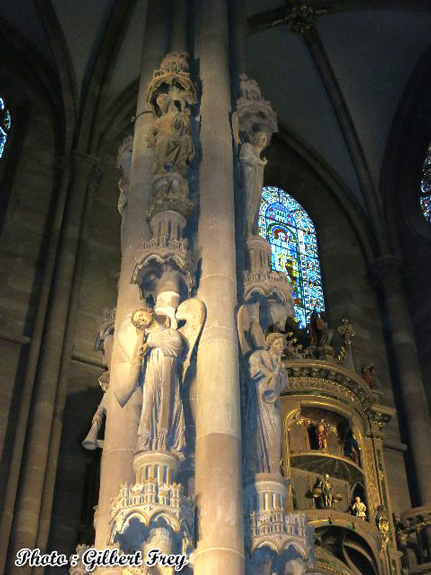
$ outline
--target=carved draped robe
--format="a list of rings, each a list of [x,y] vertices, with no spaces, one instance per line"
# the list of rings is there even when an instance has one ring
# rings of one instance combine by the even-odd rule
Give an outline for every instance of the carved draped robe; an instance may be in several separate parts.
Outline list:
[[[152,134],[149,139],[150,147],[154,147],[156,152],[156,161],[153,167],[154,173],[159,173],[177,171],[184,176],[187,165],[193,158],[195,154],[191,130],[190,119],[190,115],[177,109],[172,100],[166,113],[156,120],[152,130]]]
[[[185,429],[185,424],[183,408],[180,396],[180,382],[179,371],[181,355],[184,348],[185,342],[180,333],[174,329],[161,329],[157,331],[148,333],[146,340],[152,347],[142,364],[139,378],[139,382],[143,387],[143,394],[142,409],[139,429],[137,451],[150,451],[154,450],[179,452],[185,445],[184,433]]]
[[[261,151],[250,143],[245,142],[242,146],[240,152],[240,159],[243,185],[245,189],[246,203],[247,230],[249,234],[258,235],[258,230],[257,223],[262,190],[264,181],[264,173],[265,161],[261,159],[260,154]]]
[[[251,354],[249,361],[250,365],[250,384],[247,419],[249,435],[246,439],[249,445],[248,456],[251,461],[247,461],[247,466],[253,473],[279,473],[282,444],[282,432],[279,394],[285,386],[287,376],[285,371],[281,369],[273,384],[269,384],[268,377],[265,372],[275,373],[278,365],[276,360],[268,351],[258,350]]]

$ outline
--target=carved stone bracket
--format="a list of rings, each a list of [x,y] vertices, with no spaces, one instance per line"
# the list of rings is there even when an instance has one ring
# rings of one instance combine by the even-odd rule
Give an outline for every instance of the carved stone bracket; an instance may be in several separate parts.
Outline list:
[[[236,109],[233,120],[237,139],[237,143],[251,142],[253,133],[260,131],[266,133],[268,140],[268,144],[273,133],[278,131],[277,120],[276,113],[272,107],[271,103],[263,98],[261,91],[256,81],[250,78],[245,74],[240,75],[240,89],[241,95],[236,104]]]
[[[175,481],[180,465],[178,457],[168,452],[147,452],[136,454],[134,464],[136,475],[136,484],[122,484],[118,496],[112,500],[110,545],[117,543],[124,552],[141,549],[144,554],[153,547],[161,547],[165,553],[175,553],[190,554],[193,550],[194,501],[185,495],[183,486]]]
[[[290,313],[289,317],[293,317],[294,313],[292,295],[292,287],[286,275],[278,272],[271,271],[249,272],[248,271],[244,273],[244,296],[245,300],[251,299],[254,295],[259,294],[262,296],[267,297],[274,295],[278,296],[281,301],[289,304]]]
[[[245,301],[252,299],[253,295],[258,294],[264,297],[268,297],[276,294],[282,302],[287,302],[289,309],[289,317],[294,317],[294,304],[292,296],[292,287],[286,274],[271,270],[271,246],[267,241],[260,237],[250,236],[247,241],[248,255],[248,270],[244,272],[244,297]]]
[[[195,261],[188,249],[187,240],[183,238],[183,231],[186,224],[185,218],[177,212],[166,211],[153,216],[151,223],[153,237],[147,241],[142,241],[135,258],[136,262],[130,282],[139,284],[142,296],[151,294],[156,298],[159,293],[167,290],[188,296],[194,283],[195,271]]]
[[[285,566],[287,561],[297,563],[300,572],[315,565],[313,533],[313,529],[309,524],[304,513],[285,513],[287,493],[286,481],[279,476],[268,474],[257,474],[255,483],[246,486],[246,546],[248,553],[248,564],[247,573],[261,573],[263,565],[271,566],[270,573],[284,573]]]
[[[180,52],[170,52],[161,62],[160,68],[154,71],[153,78],[148,86],[147,95],[147,99],[153,107],[153,111],[157,114],[156,103],[157,96],[161,93],[165,93],[168,87],[175,87],[189,93],[189,104],[196,104],[196,89],[190,75],[189,71],[188,58],[187,54]]]

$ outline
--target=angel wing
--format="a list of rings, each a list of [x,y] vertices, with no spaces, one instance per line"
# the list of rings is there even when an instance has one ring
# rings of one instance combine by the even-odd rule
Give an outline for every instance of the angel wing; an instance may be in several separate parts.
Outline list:
[[[238,147],[241,143],[240,134],[239,118],[237,112],[233,112],[231,119],[232,129],[233,134],[234,138],[234,141]]]
[[[135,326],[132,323],[132,312],[123,319],[115,333],[115,338],[122,353],[127,361],[132,363],[134,359],[136,347],[138,342],[139,336]]]
[[[265,337],[262,329],[259,323],[251,314],[247,304],[243,304],[238,310],[237,321],[237,327],[240,346],[243,356],[259,348],[264,346]]]
[[[252,348],[248,341],[247,334],[250,332],[251,322],[249,311],[247,305],[243,305],[238,309],[237,320],[237,328],[240,347],[243,357],[252,350]]]
[[[115,332],[115,338],[121,351],[122,359],[115,367],[115,374],[113,391],[120,405],[124,406],[135,391],[139,376],[140,363],[136,359],[139,348],[142,343],[143,332],[138,333],[135,327],[131,322],[132,314],[128,314],[122,321]]]
[[[187,342],[188,346],[187,354],[183,364],[183,381],[188,367],[189,367],[192,354],[198,338],[203,328],[206,317],[206,306],[202,301],[196,298],[190,298],[181,303],[177,309],[175,318],[178,320],[185,320],[186,323],[181,327],[178,330]]]

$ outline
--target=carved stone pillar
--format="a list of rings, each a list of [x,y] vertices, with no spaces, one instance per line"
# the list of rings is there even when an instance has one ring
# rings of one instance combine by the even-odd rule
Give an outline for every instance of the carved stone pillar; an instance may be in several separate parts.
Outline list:
[[[198,53],[202,86],[201,123],[200,206],[198,245],[202,266],[198,295],[207,305],[207,319],[198,350],[197,380],[196,489],[199,506],[199,540],[195,558],[195,574],[200,575],[241,575],[244,571],[243,515],[242,500],[240,403],[237,340],[235,321],[235,307],[237,302],[236,277],[233,159],[232,140],[229,118],[231,110],[229,67],[227,1],[204,0],[200,6]]]
[[[431,505],[431,447],[430,443],[431,431],[430,418],[428,410],[411,322],[404,291],[400,266],[400,261],[394,257],[387,257],[376,260],[370,270],[380,289],[384,300],[385,310],[385,323],[391,337],[392,358],[395,365],[404,415],[403,419],[407,433],[412,466],[412,474],[419,500],[418,505]]]
[[[173,18],[172,35],[170,51],[187,52],[187,37],[188,27],[189,5],[188,0],[174,0],[173,5]]]
[[[284,575],[287,562],[292,572],[301,573],[315,564],[312,531],[304,514],[286,514],[287,496],[287,483],[280,473],[281,443],[281,419],[279,395],[288,381],[281,364],[281,356],[285,340],[283,334],[287,317],[294,317],[294,304],[291,285],[286,273],[273,271],[271,267],[272,247],[267,240],[259,235],[258,221],[266,160],[261,155],[277,128],[276,115],[270,103],[265,101],[256,82],[241,73],[240,82],[240,97],[237,101],[234,122],[236,141],[239,147],[239,160],[241,168],[241,189],[245,215],[243,225],[247,255],[243,277],[243,303],[238,312],[238,327],[244,366],[242,371],[244,408],[243,413],[243,444],[246,503],[245,509],[246,533],[246,570],[249,575],[267,573]]]
[[[138,286],[130,283],[135,264],[135,255],[141,241],[150,237],[150,232],[146,217],[146,210],[151,190],[153,176],[151,175],[152,151],[148,146],[147,135],[153,121],[153,117],[147,101],[147,86],[164,53],[164,42],[166,22],[163,2],[151,2],[149,9],[149,16],[144,37],[143,62],[137,108],[133,146],[133,152],[128,190],[127,214],[122,232],[122,261],[116,315],[116,331],[129,315],[142,305]],[[114,389],[124,381],[131,377],[132,368],[115,338],[111,369],[110,385],[107,395],[107,418],[102,463],[95,547],[100,549],[106,547],[110,541],[111,500],[118,497],[121,484],[134,482],[133,456],[135,449],[139,422],[140,398],[137,392],[124,407],[120,406],[114,394]],[[121,567],[114,569],[100,568],[99,573],[121,573]]]
[[[272,134],[277,131],[276,115],[270,103],[263,98],[258,83],[241,73],[240,82],[240,96],[237,100],[233,120],[236,142],[239,148],[239,161],[241,169],[241,195],[244,208],[243,226],[247,255],[243,280],[243,297],[244,305],[240,314],[240,333],[251,331],[250,337],[254,346],[259,347],[264,340],[263,332],[270,327],[283,330],[286,318],[294,316],[294,304],[292,296],[292,287],[286,274],[271,270],[272,249],[270,243],[259,235],[258,221],[262,190],[264,182],[264,170],[267,160],[260,156],[269,144]],[[251,314],[255,317],[251,319],[254,326],[249,325],[248,318]],[[247,352],[242,343],[244,338],[240,335],[243,354]],[[261,333],[256,337],[259,326]]]
[[[182,385],[187,377],[194,347],[205,320],[205,305],[189,295],[194,281],[194,262],[183,234],[193,205],[188,196],[188,173],[194,154],[191,119],[196,101],[196,91],[190,75],[187,54],[172,51],[164,57],[153,75],[146,91],[151,123],[147,125],[145,163],[146,181],[130,197],[123,244],[123,262],[122,277],[129,279],[128,291],[120,289],[117,317],[122,312],[116,326],[116,344],[111,372],[113,392],[108,407],[108,425],[106,447],[110,450],[103,463],[111,456],[111,475],[116,474],[115,482],[110,482],[111,491],[117,487],[110,514],[109,545],[117,545],[127,553],[140,548],[145,555],[151,547],[161,547],[172,553],[190,554],[193,549],[194,504],[176,478],[186,457],[185,420]],[[149,222],[152,235],[143,234],[140,222],[144,216]],[[151,190],[147,205],[143,203],[142,190]],[[130,187],[133,193],[133,164]],[[177,321],[186,322],[180,328]]]

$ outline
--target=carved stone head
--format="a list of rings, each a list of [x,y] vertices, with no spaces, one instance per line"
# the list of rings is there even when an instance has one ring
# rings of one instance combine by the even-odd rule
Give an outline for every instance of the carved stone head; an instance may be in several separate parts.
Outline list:
[[[281,354],[283,350],[284,346],[284,336],[279,333],[271,333],[266,337],[265,342],[265,349],[269,351],[273,351],[277,353],[277,354]]]
[[[155,320],[155,313],[153,309],[149,307],[145,306],[145,307],[139,309],[135,311],[132,317],[132,322],[135,327],[140,330],[144,330],[148,328]]]
[[[251,142],[255,148],[260,149],[258,150],[263,151],[269,144],[269,137],[267,133],[261,130],[255,132],[253,132],[251,136]]]

